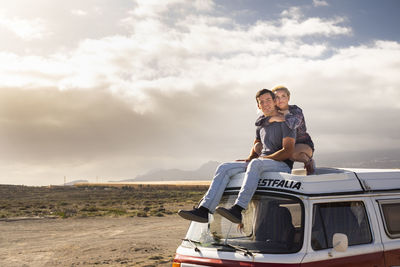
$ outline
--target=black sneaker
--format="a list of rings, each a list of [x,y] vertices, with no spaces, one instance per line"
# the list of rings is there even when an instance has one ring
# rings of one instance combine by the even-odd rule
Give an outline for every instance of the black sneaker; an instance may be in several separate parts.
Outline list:
[[[230,221],[238,224],[242,222],[242,217],[241,210],[235,206],[232,207],[228,209],[221,207],[217,207],[216,212]]]
[[[192,210],[180,210],[178,211],[178,215],[185,219],[202,223],[207,223],[208,221],[208,209],[200,207],[201,208],[195,208]]]

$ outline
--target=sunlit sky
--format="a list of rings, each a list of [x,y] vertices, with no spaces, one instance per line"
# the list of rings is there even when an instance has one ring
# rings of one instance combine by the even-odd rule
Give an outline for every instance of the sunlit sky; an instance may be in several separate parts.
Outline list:
[[[0,183],[35,185],[62,184],[65,176],[68,180],[85,179],[118,180],[132,178],[153,169],[172,168],[195,169],[207,161],[228,161],[247,156],[254,137],[254,124],[257,114],[254,96],[258,89],[284,85],[292,91],[291,103],[299,105],[304,111],[308,128],[316,146],[315,159],[329,153],[356,151],[367,153],[377,150],[398,150],[400,146],[400,16],[400,0],[329,0],[275,0],[162,0],[69,0],[15,0],[1,2],[0,14]]]

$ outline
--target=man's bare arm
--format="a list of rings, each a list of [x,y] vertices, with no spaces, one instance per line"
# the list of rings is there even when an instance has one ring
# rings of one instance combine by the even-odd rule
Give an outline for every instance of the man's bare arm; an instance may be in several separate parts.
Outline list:
[[[274,159],[272,160],[282,161],[290,158],[291,157],[294,150],[295,144],[295,139],[290,137],[285,137],[287,138],[283,138],[282,143],[282,149],[281,149],[277,151],[272,154],[265,156],[263,156],[263,158]]]
[[[246,160],[246,161],[250,161],[255,158],[258,158],[259,156],[259,155],[255,149],[255,145],[258,143],[260,143],[260,140],[256,140],[258,139],[255,140],[249,155],[247,159]]]
[[[241,159],[236,161],[244,161],[248,162],[255,158],[258,158],[259,156],[259,155],[255,150],[255,146],[257,143],[261,143],[261,141],[257,139],[256,138],[252,147],[249,155],[246,159]]]

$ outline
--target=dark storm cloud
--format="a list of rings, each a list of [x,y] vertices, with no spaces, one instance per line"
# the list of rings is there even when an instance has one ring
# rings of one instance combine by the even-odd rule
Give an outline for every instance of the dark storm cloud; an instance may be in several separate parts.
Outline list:
[[[197,93],[187,92],[164,93],[154,90],[149,93],[152,109],[142,114],[135,112],[130,102],[103,90],[84,91],[80,90],[61,91],[52,89],[21,90],[17,89],[3,89],[0,93],[0,137],[2,149],[2,160],[8,160],[37,163],[44,162],[75,162],[91,160],[99,160],[105,157],[121,156],[142,157],[156,155],[162,157],[181,157],[186,154],[193,156],[216,152],[220,156],[225,153],[217,151],[232,142],[225,137],[236,128],[235,116],[241,113],[245,117],[254,115],[254,105],[244,105],[248,100],[234,94],[209,90],[203,90]],[[240,108],[234,111],[228,107],[232,105]],[[248,123],[249,129],[252,129],[252,123]],[[235,142],[242,146],[244,142]],[[231,145],[227,150],[235,149]]]

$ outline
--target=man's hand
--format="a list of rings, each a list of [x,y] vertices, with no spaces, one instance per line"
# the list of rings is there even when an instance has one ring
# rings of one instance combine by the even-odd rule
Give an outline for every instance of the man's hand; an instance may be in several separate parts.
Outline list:
[[[295,144],[295,139],[290,137],[286,137],[282,139],[282,149],[281,149],[277,151],[272,154],[265,156],[263,156],[263,158],[274,159],[272,160],[282,161],[290,158],[291,157],[294,150]]]
[[[248,158],[246,159],[238,159],[235,161],[239,162],[243,161],[244,162],[249,162],[253,159],[252,158]]]
[[[270,123],[275,122],[284,122],[285,120],[285,119],[284,115],[277,115],[275,116],[271,116],[268,122]]]

